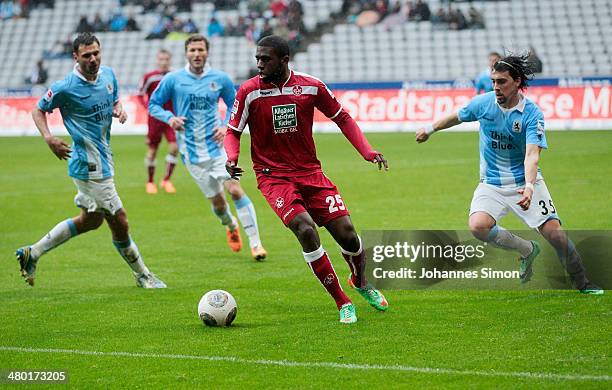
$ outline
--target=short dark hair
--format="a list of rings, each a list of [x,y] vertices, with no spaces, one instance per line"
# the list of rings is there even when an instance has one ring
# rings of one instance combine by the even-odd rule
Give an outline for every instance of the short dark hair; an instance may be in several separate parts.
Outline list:
[[[171,56],[171,52],[169,50],[162,48],[160,50],[159,48],[158,54],[166,54],[170,56]]]
[[[501,54],[495,51],[493,51],[489,53],[489,56],[497,56],[495,57],[500,58],[502,57]]]
[[[73,52],[78,55],[78,50],[80,46],[87,46],[96,43],[100,46],[100,42],[96,36],[88,32],[84,32],[86,33],[81,33],[74,39],[73,44]]]
[[[290,56],[290,50],[288,42],[285,39],[275,35],[270,35],[261,39],[257,42],[257,46],[273,48],[275,52],[279,57]]]
[[[187,48],[190,43],[195,42],[201,41],[205,42],[205,44],[207,51],[209,50],[209,46],[210,46],[209,42],[207,38],[200,34],[193,34],[189,36],[185,42],[185,51],[187,51]]]
[[[534,75],[532,65],[530,62],[528,52],[523,54],[510,54],[502,58],[493,65],[493,71],[503,72],[508,71],[511,77],[516,80],[520,78],[521,81],[518,89],[524,90],[528,86],[528,82],[533,79]]]

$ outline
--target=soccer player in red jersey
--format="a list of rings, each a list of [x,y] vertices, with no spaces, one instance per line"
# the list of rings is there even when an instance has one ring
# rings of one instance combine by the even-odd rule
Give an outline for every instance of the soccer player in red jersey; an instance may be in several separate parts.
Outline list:
[[[303,255],[310,268],[328,292],[334,299],[339,310],[341,323],[353,323],[357,321],[354,306],[341,287],[329,258],[321,244],[316,225],[325,227],[340,246],[342,254],[350,267],[349,285],[354,288],[377,310],[387,310],[388,304],[381,292],[368,283],[365,274],[365,251],[352,223],[346,206],[334,183],[323,174],[316,152],[312,131],[314,108],[319,110],[338,125],[344,135],[366,160],[388,169],[387,162],[381,154],[373,150],[352,117],[345,111],[325,84],[320,79],[288,69],[289,47],[287,41],[277,36],[268,36],[258,42],[256,56],[259,75],[245,82],[240,88],[233,106],[227,134],[224,143],[228,157],[226,168],[232,177],[237,178],[244,172],[237,164],[240,148],[240,135],[248,124],[251,137],[251,154],[259,188],[270,205],[288,228],[295,234],[303,249]]]
[[[163,134],[168,142],[168,153],[165,158],[166,164],[166,171],[160,185],[167,193],[175,193],[176,190],[170,179],[177,162],[178,146],[177,148],[175,132],[172,128],[163,122],[149,115],[148,118],[148,128],[147,141],[148,149],[145,158],[145,166],[148,171],[148,180],[146,186],[146,192],[150,194],[156,194],[158,190],[154,182],[155,166],[156,168],[155,159]],[[147,110],[148,106],[148,101],[163,77],[170,71],[171,55],[169,51],[162,49],[158,52],[157,59],[157,69],[144,75],[139,88],[139,101]],[[172,103],[168,102],[164,107],[165,109],[172,110]]]

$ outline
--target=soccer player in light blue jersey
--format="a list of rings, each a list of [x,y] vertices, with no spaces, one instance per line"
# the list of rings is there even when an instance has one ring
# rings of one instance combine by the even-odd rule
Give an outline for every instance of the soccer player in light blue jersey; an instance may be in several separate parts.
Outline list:
[[[496,52],[490,52],[488,58],[488,67],[481,72],[476,78],[475,83],[476,94],[479,94],[489,92],[493,90],[493,87],[491,79],[491,71],[495,63],[496,63],[501,59],[501,55]]]
[[[96,229],[106,220],[111,231],[114,246],[132,270],[138,286],[145,288],[166,288],[165,284],[149,271],[143,261],[138,248],[128,233],[128,219],[113,182],[114,169],[110,141],[110,130],[113,116],[123,123],[127,120],[127,116],[118,97],[118,84],[112,69],[101,65],[101,52],[99,40],[93,35],[84,32],[73,41],[73,56],[76,62],[73,71],[62,80],[55,82],[40,100],[32,112],[33,119],[39,131],[54,154],[61,160],[68,160],[68,173],[78,189],[74,202],[82,210],[79,216],[60,222],[35,244],[17,249],[16,254],[25,281],[33,286],[37,263],[42,255],[77,235]],[[73,141],[71,147],[61,139],[52,135],[48,127],[46,114],[51,112],[59,107],[65,126]]]
[[[533,74],[530,69],[527,55],[521,56],[506,56],[493,65],[491,78],[494,90],[475,97],[458,112],[442,119],[416,133],[416,142],[426,142],[433,133],[465,122],[478,121],[480,125],[480,183],[474,193],[470,209],[469,227],[475,237],[505,249],[517,251],[520,255],[520,278],[523,283],[529,281],[533,273],[532,265],[540,250],[537,241],[528,241],[499,226],[500,219],[511,211],[531,228],[537,229],[553,247],[577,289],[586,294],[603,294],[603,290],[588,280],[582,260],[573,243],[561,228],[559,217],[538,165],[541,151],[547,148],[544,117],[537,105],[521,94]]]
[[[185,51],[188,62],[184,69],[168,73],[162,80],[149,101],[149,111],[152,116],[168,124],[177,131],[177,142],[182,160],[205,196],[211,201],[213,212],[227,229],[227,237],[230,248],[237,253],[242,247],[238,223],[226,201],[224,188],[228,190],[235,205],[239,219],[248,236],[253,258],[259,261],[264,260],[267,254],[261,243],[254,205],[243,190],[238,181],[231,179],[225,168],[227,157],[223,146],[223,142],[236,94],[233,83],[227,74],[211,67],[207,64],[209,41],[201,35],[197,34],[189,37],[185,43]],[[218,105],[220,97],[227,106],[226,117],[222,120],[219,114]],[[164,103],[172,101],[174,113],[163,108]]]

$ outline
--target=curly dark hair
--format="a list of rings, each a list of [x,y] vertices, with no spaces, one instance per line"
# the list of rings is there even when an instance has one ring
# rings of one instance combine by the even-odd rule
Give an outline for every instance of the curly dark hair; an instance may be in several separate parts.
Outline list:
[[[528,87],[529,83],[534,77],[533,65],[529,60],[529,53],[523,54],[510,54],[503,57],[493,65],[493,71],[503,72],[508,71],[511,77],[515,80],[520,79],[519,89],[523,90]]]

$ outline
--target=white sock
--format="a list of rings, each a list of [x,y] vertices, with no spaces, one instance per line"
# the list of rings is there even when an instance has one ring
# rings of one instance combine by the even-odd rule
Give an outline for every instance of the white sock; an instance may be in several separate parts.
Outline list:
[[[36,243],[31,246],[31,253],[34,258],[38,258],[47,252],[65,242],[78,234],[76,227],[72,219],[68,219],[59,223],[53,228],[42,238]]]
[[[249,239],[250,247],[253,248],[261,245],[261,243],[258,229],[256,212],[253,204],[246,194],[241,198],[234,201],[238,217]]]
[[[533,247],[531,242],[515,235],[502,227],[497,225],[495,225],[488,234],[488,241],[498,247],[505,249],[509,249],[518,251],[522,257],[527,257],[532,253]]]
[[[228,227],[232,231],[237,230],[238,226],[237,222],[231,212],[229,204],[225,203],[225,210],[223,211],[216,209],[213,205],[212,209],[213,213],[218,217],[223,225]]]
[[[126,241],[113,241],[114,245],[121,256],[131,268],[133,272],[139,275],[142,274],[149,274],[150,272],[144,263],[141,256],[138,248],[134,241],[130,238]]]
[[[165,158],[165,161],[168,163],[173,164],[177,164],[177,156],[175,156],[173,155],[168,153]]]

